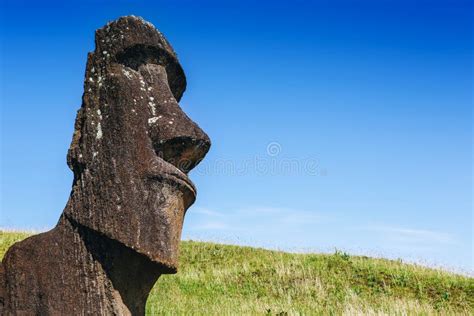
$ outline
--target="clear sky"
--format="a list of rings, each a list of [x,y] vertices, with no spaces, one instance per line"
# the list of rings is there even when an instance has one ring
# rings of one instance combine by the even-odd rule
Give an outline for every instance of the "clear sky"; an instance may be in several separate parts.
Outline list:
[[[21,229],[47,229],[54,226],[68,198],[73,175],[66,165],[66,153],[71,140],[75,115],[80,105],[87,52],[94,49],[94,30],[122,15],[132,14],[144,17],[165,34],[177,52],[188,79],[188,87],[181,103],[182,107],[211,137],[213,145],[205,161],[190,174],[198,189],[198,200],[187,213],[183,237],[262,246],[297,251],[333,251],[337,248],[351,253],[386,256],[473,271],[472,162],[473,41],[472,2],[464,1],[267,1],[95,1],[28,2],[3,0],[0,7],[1,45],[1,227]]]

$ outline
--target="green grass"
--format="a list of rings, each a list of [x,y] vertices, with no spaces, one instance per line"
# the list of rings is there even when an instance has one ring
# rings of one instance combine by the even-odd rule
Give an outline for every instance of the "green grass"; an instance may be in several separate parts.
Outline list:
[[[201,242],[185,241],[181,244],[180,267],[178,274],[162,276],[150,294],[147,306],[147,315],[166,314],[190,314],[213,315],[248,314],[270,315],[359,314],[422,315],[439,314],[474,314],[474,279],[446,272],[389,260],[355,256],[338,252],[332,255],[316,254],[295,254],[245,247],[232,246]],[[0,258],[12,243],[29,235],[24,233],[0,233]]]

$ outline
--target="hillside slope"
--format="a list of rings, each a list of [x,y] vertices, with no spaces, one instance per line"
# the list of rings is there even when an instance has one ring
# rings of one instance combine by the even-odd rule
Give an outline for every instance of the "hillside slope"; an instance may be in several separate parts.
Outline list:
[[[204,315],[255,314],[283,315],[328,313],[341,314],[436,314],[474,314],[474,279],[445,272],[383,259],[350,256],[344,253],[337,253],[332,255],[310,254],[295,254],[245,247],[231,246],[200,242],[184,241],[181,248],[180,267],[178,274],[162,276],[152,291],[147,304],[147,315],[166,314],[200,314]],[[25,233],[0,232],[0,259],[11,244],[29,236]]]

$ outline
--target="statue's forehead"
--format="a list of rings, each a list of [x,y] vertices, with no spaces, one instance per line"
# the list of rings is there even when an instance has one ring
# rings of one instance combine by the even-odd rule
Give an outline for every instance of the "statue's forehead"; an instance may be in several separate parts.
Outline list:
[[[171,46],[162,34],[150,23],[145,21],[141,18],[133,16],[128,16],[109,23],[96,31],[96,52],[102,52],[106,51],[109,55],[114,55],[128,48],[139,45],[149,46],[164,50],[168,54],[176,58],[176,54]]]
[[[95,36],[96,48],[92,55],[96,65],[100,68],[102,68],[111,63],[119,63],[125,66],[137,69],[141,64],[152,63],[159,64],[165,67],[168,77],[169,85],[176,99],[179,101],[186,88],[186,79],[182,68],[172,47],[162,34],[151,23],[147,22],[141,18],[133,16],[128,16],[109,23],[105,26],[97,30]]]

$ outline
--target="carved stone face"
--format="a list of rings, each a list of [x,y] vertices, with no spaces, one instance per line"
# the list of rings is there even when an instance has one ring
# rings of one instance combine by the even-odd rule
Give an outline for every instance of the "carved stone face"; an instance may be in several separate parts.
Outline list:
[[[89,54],[84,87],[83,104],[77,115],[74,136],[68,155],[68,164],[74,172],[74,184],[70,199],[64,213],[70,219],[122,243],[167,268],[168,272],[175,272],[177,265],[178,248],[184,216],[187,208],[195,201],[196,189],[186,174],[196,166],[209,150],[210,142],[208,137],[181,109],[178,103],[185,89],[186,82],[184,74],[170,45],[152,25],[136,17],[124,17],[96,31],[96,50]]]

